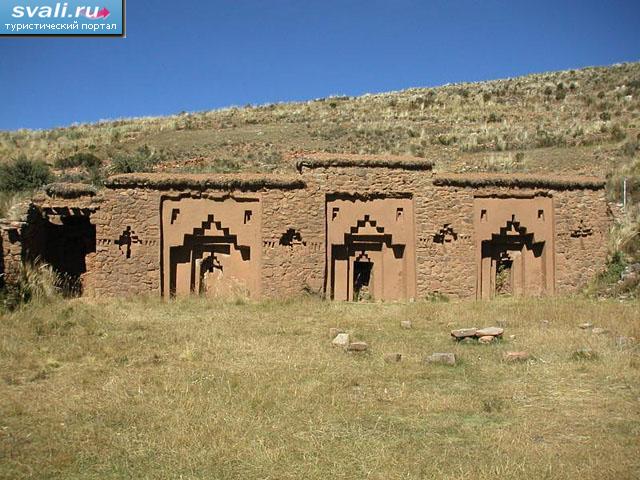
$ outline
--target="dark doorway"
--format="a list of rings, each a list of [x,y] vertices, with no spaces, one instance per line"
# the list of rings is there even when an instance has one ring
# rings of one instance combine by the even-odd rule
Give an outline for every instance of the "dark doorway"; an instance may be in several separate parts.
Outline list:
[[[25,235],[28,239],[26,243],[25,260],[35,263],[43,262],[50,265],[57,275],[58,285],[65,296],[80,296],[83,290],[82,275],[87,272],[86,255],[96,252],[96,226],[91,223],[89,214],[75,214],[66,212],[59,214],[51,214],[41,217],[39,213],[32,222],[30,229]]]
[[[370,289],[370,285],[373,262],[365,262],[355,261],[354,264],[353,280],[354,284],[353,286],[354,298],[355,301],[363,300],[367,300],[371,298]]]

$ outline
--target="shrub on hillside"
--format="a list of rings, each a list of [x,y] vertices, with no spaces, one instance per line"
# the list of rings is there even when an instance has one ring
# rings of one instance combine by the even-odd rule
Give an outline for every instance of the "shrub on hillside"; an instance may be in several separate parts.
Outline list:
[[[56,159],[53,165],[57,168],[63,169],[81,167],[92,169],[99,168],[102,164],[102,160],[92,153],[84,152],[79,152],[67,157]]]
[[[9,191],[14,192],[28,190],[38,188],[50,182],[53,179],[49,166],[45,163],[41,161],[31,161],[22,155],[10,162],[4,164],[0,164],[0,191]]]
[[[163,160],[163,155],[154,151],[146,145],[145,145],[132,154],[121,154],[115,157],[112,163],[111,168],[113,173],[125,173],[148,172],[152,171],[154,166]]]

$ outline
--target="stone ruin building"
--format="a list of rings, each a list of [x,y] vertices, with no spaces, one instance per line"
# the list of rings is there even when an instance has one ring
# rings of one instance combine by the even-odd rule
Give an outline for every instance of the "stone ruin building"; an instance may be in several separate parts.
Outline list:
[[[67,280],[67,288],[74,293],[91,296],[150,294],[168,297],[198,294],[210,296],[246,295],[252,298],[288,297],[312,290],[335,300],[412,300],[436,293],[454,297],[488,299],[501,294],[538,296],[574,292],[586,283],[605,265],[611,215],[605,198],[604,181],[589,177],[434,173],[430,162],[409,157],[318,154],[297,159],[296,172],[290,175],[188,174],[128,174],[112,176],[101,191],[77,184],[52,184],[32,199],[27,214],[19,221],[0,221],[0,270],[4,282],[14,281],[24,262],[44,261]]]

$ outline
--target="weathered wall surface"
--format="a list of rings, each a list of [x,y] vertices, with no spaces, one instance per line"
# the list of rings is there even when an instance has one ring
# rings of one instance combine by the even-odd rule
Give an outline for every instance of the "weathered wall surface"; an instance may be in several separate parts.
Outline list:
[[[611,227],[612,215],[607,204],[604,190],[569,190],[556,193],[554,197],[555,215],[556,250],[556,292],[561,294],[575,292],[577,288],[585,285],[604,267],[607,256],[608,235]]]
[[[0,259],[0,287],[6,283],[11,283],[16,281],[19,275],[20,269],[22,262],[22,245],[20,232],[22,228],[22,224],[17,222],[2,222],[0,225],[0,253],[2,256]]]
[[[437,292],[448,296],[475,298],[478,273],[478,237],[474,230],[474,203],[477,198],[530,198],[541,195],[552,199],[554,214],[552,220],[554,232],[555,293],[571,293],[586,283],[603,267],[606,259],[606,240],[611,220],[601,183],[557,182],[532,178],[506,181],[489,176],[480,180],[472,176],[445,179],[419,163],[377,161],[368,165],[339,161],[301,164],[295,177],[257,176],[248,180],[237,176],[204,176],[180,177],[145,175],[123,177],[95,195],[73,199],[55,198],[34,199],[34,204],[49,216],[77,214],[88,216],[95,227],[95,251],[86,256],[87,272],[82,275],[83,293],[96,296],[161,295],[162,261],[161,207],[163,198],[227,196],[250,196],[260,202],[261,220],[257,242],[261,249],[260,291],[262,297],[286,297],[309,291],[324,293],[327,286],[327,200],[333,198],[352,198],[364,205],[371,199],[399,198],[411,202],[413,217],[404,219],[414,226],[415,292],[418,299]],[[6,223],[0,230],[5,272],[16,271],[22,252],[21,234],[25,229],[10,229]]]
[[[87,279],[85,288],[88,293],[95,296],[122,296],[146,294],[160,295],[160,192],[152,189],[132,189],[104,190],[99,210],[94,214],[93,220],[96,226],[96,252],[92,264],[91,272]],[[128,245],[121,240],[128,227],[137,240]],[[128,247],[131,255],[126,256]]]

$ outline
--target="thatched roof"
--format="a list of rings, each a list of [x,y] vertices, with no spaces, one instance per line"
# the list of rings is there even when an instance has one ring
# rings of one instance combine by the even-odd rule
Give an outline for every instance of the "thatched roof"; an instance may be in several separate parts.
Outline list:
[[[189,174],[147,173],[133,173],[131,174],[122,174],[109,177],[105,183],[106,187],[114,189],[119,188],[143,188],[161,190],[181,189],[202,190],[212,189],[217,190],[245,190],[254,191],[264,189],[291,189],[304,188],[305,184],[299,177],[265,174]]]
[[[79,183],[52,183],[45,186],[44,189],[46,193],[49,197],[71,199],[86,196],[95,196],[97,192],[96,188],[91,185]]]
[[[452,186],[476,188],[485,187],[530,188],[546,188],[556,190],[587,189],[596,190],[603,189],[606,183],[604,179],[593,177],[567,176],[535,175],[531,174],[439,174],[434,177],[433,183],[438,186]]]
[[[350,167],[377,168],[399,169],[410,170],[431,170],[433,167],[433,163],[424,159],[410,156],[380,155],[341,154],[333,153],[315,153],[302,156],[297,159],[295,165],[298,171],[301,172],[303,168],[311,168]]]

